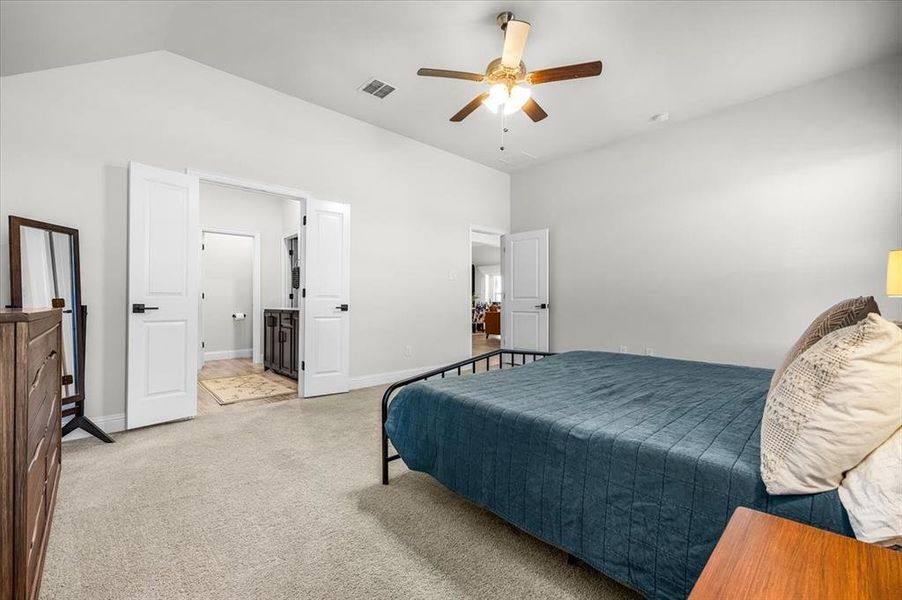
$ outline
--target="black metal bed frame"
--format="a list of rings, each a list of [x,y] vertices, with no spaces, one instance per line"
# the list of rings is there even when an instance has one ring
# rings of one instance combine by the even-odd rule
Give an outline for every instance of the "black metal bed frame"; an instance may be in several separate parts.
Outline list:
[[[389,440],[385,427],[388,414],[388,408],[394,392],[407,385],[434,377],[445,378],[447,373],[452,373],[456,370],[456,376],[461,376],[465,367],[471,367],[472,373],[476,373],[478,364],[484,360],[487,371],[491,370],[493,357],[499,356],[497,371],[505,367],[504,355],[510,356],[510,361],[506,364],[511,368],[524,365],[554,354],[553,352],[500,349],[473,357],[408,378],[391,384],[384,393],[382,400],[381,425],[382,459],[382,485],[389,485],[389,463],[400,458],[399,454],[389,455]],[[521,361],[517,363],[516,356],[521,356]],[[527,363],[526,357],[532,357]]]

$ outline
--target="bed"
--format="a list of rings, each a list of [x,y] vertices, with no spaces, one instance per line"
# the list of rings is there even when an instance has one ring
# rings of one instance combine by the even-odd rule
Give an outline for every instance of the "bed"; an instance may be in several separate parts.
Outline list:
[[[746,506],[849,536],[854,535],[836,492],[797,496],[768,496],[759,475],[759,427],[772,370],[600,352],[580,352],[522,357],[523,366],[451,377],[496,354],[504,367],[518,361],[509,351],[501,350],[429,373],[430,381],[401,381],[386,392],[383,407],[383,483],[388,483],[388,462],[399,456],[410,469],[430,474],[447,487],[521,529],[561,549],[650,598],[681,598],[687,596],[736,506]],[[398,454],[389,455],[388,439]]]

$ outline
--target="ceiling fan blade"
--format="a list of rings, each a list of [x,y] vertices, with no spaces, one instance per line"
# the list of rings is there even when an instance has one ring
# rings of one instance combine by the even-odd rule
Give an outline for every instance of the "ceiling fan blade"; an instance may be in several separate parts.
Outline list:
[[[531,85],[535,85],[552,82],[580,78],[597,76],[601,74],[602,70],[602,61],[590,62],[540,70],[532,72],[527,75],[527,80]]]
[[[533,122],[538,122],[549,116],[534,99],[530,98],[524,105],[522,108],[523,112],[526,113]]]
[[[450,121],[455,122],[459,122],[468,116],[480,106],[485,99],[489,96],[489,92],[484,92],[476,97],[451,118]]]
[[[420,76],[459,79],[480,82],[486,79],[484,75],[474,73],[450,70],[424,68],[420,68],[416,74]]]
[[[509,68],[514,69],[519,67],[522,57],[527,37],[531,27],[529,23],[523,21],[511,20],[506,23],[503,50],[501,60],[502,65]]]

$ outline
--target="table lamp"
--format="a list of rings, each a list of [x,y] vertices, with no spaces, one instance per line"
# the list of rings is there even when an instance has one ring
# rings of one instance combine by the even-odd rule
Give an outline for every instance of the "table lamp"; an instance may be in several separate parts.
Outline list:
[[[886,295],[892,297],[902,297],[902,249],[890,250],[888,259],[887,270],[887,274]]]

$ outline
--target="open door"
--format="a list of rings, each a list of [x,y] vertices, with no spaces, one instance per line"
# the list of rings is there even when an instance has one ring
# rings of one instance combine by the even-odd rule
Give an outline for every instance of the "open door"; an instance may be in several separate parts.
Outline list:
[[[533,231],[502,236],[502,279],[505,291],[502,306],[502,347],[510,349],[549,351],[549,312],[548,308],[549,286],[548,229]]]
[[[199,270],[199,182],[197,177],[131,162],[129,166],[127,376],[126,424],[128,429],[196,416],[197,347],[199,312],[198,290]]]
[[[349,293],[350,205],[308,198],[306,202],[306,224],[304,240],[306,251],[306,293],[304,307],[304,347],[303,396],[308,397],[349,391]]]

